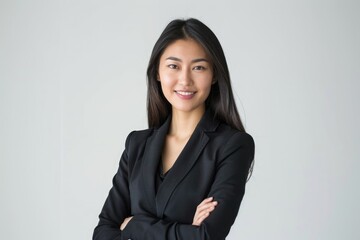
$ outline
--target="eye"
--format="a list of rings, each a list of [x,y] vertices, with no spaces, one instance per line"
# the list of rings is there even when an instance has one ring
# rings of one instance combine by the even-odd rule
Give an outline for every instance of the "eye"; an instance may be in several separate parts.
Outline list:
[[[196,66],[192,69],[198,71],[204,70],[207,69],[203,66]]]
[[[175,64],[171,64],[167,65],[170,69],[178,69],[178,66]]]

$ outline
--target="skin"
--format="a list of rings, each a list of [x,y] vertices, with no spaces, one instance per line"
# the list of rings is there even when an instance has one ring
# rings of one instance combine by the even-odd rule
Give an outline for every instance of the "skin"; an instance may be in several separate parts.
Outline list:
[[[160,58],[158,74],[158,81],[160,81],[163,94],[172,106],[172,120],[169,131],[165,141],[164,149],[162,155],[163,162],[162,163],[163,171],[166,172],[171,168],[193,132],[205,111],[205,102],[210,92],[213,82],[213,70],[209,58],[201,45],[192,39],[178,40],[169,45]],[[216,207],[218,203],[210,197],[205,199],[197,206],[192,225],[199,226],[210,214]],[[120,227],[122,231],[132,218],[132,215],[124,220]]]

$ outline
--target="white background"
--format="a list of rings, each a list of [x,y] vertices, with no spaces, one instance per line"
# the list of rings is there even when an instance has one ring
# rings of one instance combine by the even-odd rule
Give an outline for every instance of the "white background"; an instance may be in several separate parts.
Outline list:
[[[117,167],[127,134],[132,130],[147,128],[145,71],[153,45],[168,22],[175,18],[195,17],[203,21],[215,32],[223,46],[228,62],[239,109],[247,130],[254,138],[256,143],[255,170],[247,189],[239,214],[228,239],[266,240],[317,240],[360,239],[360,186],[360,137],[360,96],[360,2],[353,0],[292,0],[214,1],[204,0],[162,1],[109,1],[80,0],[74,1],[0,0],[0,239],[61,240],[75,240],[90,239]]]

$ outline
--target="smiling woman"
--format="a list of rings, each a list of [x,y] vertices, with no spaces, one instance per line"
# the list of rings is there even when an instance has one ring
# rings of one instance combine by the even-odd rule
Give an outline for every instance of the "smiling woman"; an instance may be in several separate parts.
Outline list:
[[[149,129],[131,132],[126,140],[125,149],[120,160],[119,169],[113,180],[113,184],[99,217],[100,221],[94,232],[93,239],[99,240],[122,239],[186,240],[225,239],[237,215],[245,190],[245,186],[254,159],[254,142],[251,136],[245,132],[234,101],[228,69],[224,54],[220,44],[213,32],[201,22],[195,19],[175,20],[169,23],[154,46],[147,71],[148,83],[148,115]]]
[[[201,117],[205,111],[205,102],[210,92],[213,81],[213,72],[206,53],[202,46],[194,40],[188,39],[190,40],[178,40],[168,46],[162,55],[160,59],[158,78],[161,84],[162,91],[166,99],[172,106],[172,113],[177,115],[180,114],[194,114]],[[178,113],[179,111],[183,113]]]

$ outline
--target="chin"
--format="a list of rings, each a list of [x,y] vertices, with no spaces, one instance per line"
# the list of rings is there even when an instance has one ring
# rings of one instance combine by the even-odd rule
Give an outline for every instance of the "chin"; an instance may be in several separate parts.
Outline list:
[[[189,113],[194,112],[194,113],[196,112],[205,110],[205,108],[203,108],[199,106],[200,107],[188,106],[174,106],[173,104],[173,110],[178,111]]]

